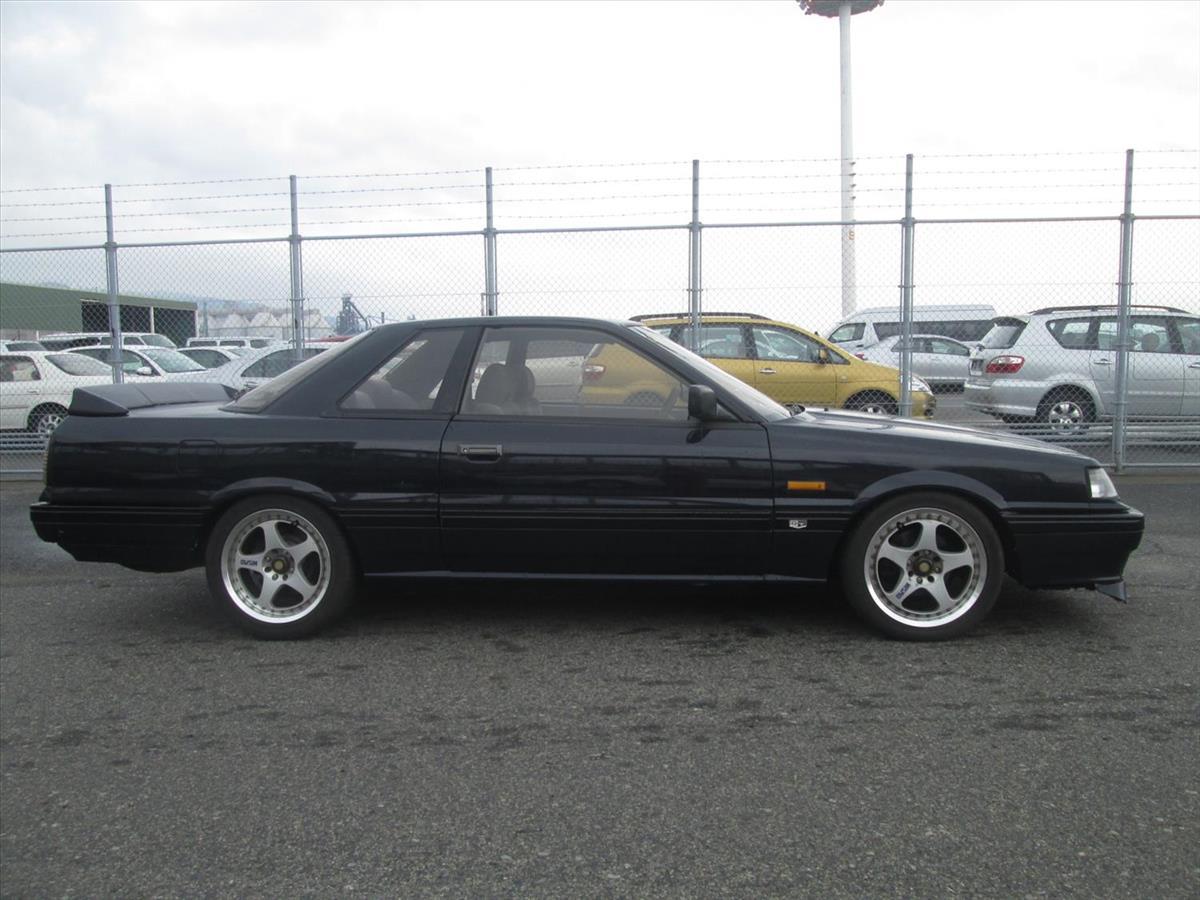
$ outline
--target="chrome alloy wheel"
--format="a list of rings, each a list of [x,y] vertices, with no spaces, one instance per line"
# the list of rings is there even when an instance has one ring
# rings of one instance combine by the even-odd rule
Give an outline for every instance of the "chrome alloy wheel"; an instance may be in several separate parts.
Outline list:
[[[229,597],[245,614],[260,621],[278,624],[299,620],[313,610],[323,599],[330,582],[330,551],[318,529],[307,519],[293,512],[280,509],[264,509],[245,517],[230,530],[221,552],[221,576]]]
[[[870,538],[864,560],[864,574],[871,599],[882,612],[894,620],[918,628],[943,626],[963,616],[980,599],[987,581],[987,553],[977,531],[960,517],[943,509],[919,508],[905,511],[887,520]]]
[[[1052,402],[1046,413],[1046,421],[1053,430],[1063,433],[1074,433],[1079,431],[1087,418],[1085,410],[1081,403],[1072,399],[1063,398]]]

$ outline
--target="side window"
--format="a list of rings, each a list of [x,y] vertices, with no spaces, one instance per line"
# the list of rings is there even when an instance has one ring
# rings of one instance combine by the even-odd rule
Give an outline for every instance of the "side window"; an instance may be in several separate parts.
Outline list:
[[[0,382],[24,382],[41,380],[41,377],[32,359],[24,357],[4,357],[0,362]]]
[[[290,348],[266,355],[249,366],[243,373],[244,378],[270,378],[280,374],[290,366],[292,352]]]
[[[471,382],[462,403],[463,414],[592,418],[604,417],[678,421],[687,420],[687,386],[677,376],[609,333],[584,328],[518,327],[489,328],[484,334],[473,365]]]
[[[1140,317],[1134,316],[1131,322],[1131,336],[1135,351],[1150,353],[1174,353],[1178,352],[1172,345],[1168,328],[1167,318],[1161,317]]]
[[[901,331],[901,323],[897,322],[876,322],[874,327],[878,340],[883,340],[887,338],[897,336]]]
[[[1183,352],[1190,355],[1200,355],[1200,319],[1176,318],[1174,320],[1181,342]]]
[[[820,344],[802,335],[776,328],[761,326],[753,326],[752,331],[758,355],[760,359],[817,363],[822,348]]]
[[[1158,353],[1170,354],[1178,352],[1171,342],[1167,318],[1161,317],[1133,316],[1130,322],[1130,340],[1133,352]],[[1119,334],[1119,321],[1114,317],[1107,317],[1100,320],[1098,334],[1098,348],[1104,350],[1115,350],[1118,342]]]
[[[353,412],[374,411],[387,412],[431,411],[443,387],[451,361],[463,335],[462,328],[423,331],[406,342],[378,368],[342,400],[341,409]]]
[[[700,355],[712,359],[743,359],[751,357],[746,345],[744,331],[741,325],[702,325],[700,329]],[[686,348],[691,346],[691,325],[685,325],[681,330],[676,341]]]
[[[1067,349],[1089,349],[1091,345],[1089,339],[1089,334],[1092,326],[1093,318],[1077,318],[1053,320],[1047,323],[1047,328],[1058,344]],[[1110,349],[1105,346],[1102,338],[1099,349]]]
[[[929,339],[930,347],[930,352],[935,354],[967,357],[971,354],[968,348],[959,344],[947,340],[936,338]]]
[[[856,323],[847,323],[840,326],[829,335],[829,340],[833,342],[839,342],[861,340],[865,329],[865,324],[861,322]]]

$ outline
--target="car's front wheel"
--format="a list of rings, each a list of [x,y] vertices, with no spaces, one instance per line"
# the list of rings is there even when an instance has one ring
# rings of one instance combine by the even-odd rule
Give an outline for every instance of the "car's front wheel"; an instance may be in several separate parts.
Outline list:
[[[288,639],[306,636],[330,624],[347,610],[352,601],[357,576],[350,548],[333,518],[319,506],[301,499],[282,495],[251,498],[233,505],[215,524],[207,544],[206,565],[210,593],[216,605],[240,627],[262,638]]]
[[[882,391],[864,391],[849,398],[844,405],[846,409],[881,415],[896,415],[898,411],[898,405],[896,400],[888,394]]]
[[[997,599],[1004,573],[1003,549],[995,529],[979,508],[957,497],[938,493],[914,493],[888,500],[869,512],[856,527],[845,547],[840,563],[843,588],[850,605],[862,619],[890,636],[910,640],[940,640],[964,633],[986,617]]]

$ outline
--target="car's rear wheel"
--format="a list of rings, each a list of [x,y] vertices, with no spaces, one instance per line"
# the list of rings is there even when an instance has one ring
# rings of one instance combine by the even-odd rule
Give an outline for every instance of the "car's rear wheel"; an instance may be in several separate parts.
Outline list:
[[[849,398],[844,405],[846,409],[881,415],[896,415],[898,411],[898,405],[895,399],[883,391],[864,391]]]
[[[356,579],[353,558],[346,540],[330,515],[312,502],[282,495],[251,498],[235,504],[216,522],[207,544],[206,565],[210,593],[216,605],[240,627],[262,638],[288,639],[306,636],[330,624],[345,612],[352,602]]]
[[[1088,392],[1079,387],[1062,387],[1050,392],[1040,403],[1038,409],[1037,420],[1051,429],[1054,433],[1068,435],[1085,432],[1089,423],[1095,420],[1095,407]]]
[[[892,637],[911,640],[940,640],[964,633],[987,616],[998,596],[1004,573],[1003,550],[995,529],[979,508],[955,496],[931,492],[909,494],[887,501],[869,512],[857,526],[844,549],[840,563],[844,591],[853,610],[868,623]]]
[[[28,422],[28,430],[48,437],[58,428],[68,415],[68,409],[56,404],[46,404],[36,408],[31,412]]]

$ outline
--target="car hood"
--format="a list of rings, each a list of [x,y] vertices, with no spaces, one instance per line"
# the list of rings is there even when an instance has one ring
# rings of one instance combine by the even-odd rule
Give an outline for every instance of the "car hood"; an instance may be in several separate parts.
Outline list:
[[[774,423],[772,427],[803,427],[814,423],[844,431],[861,434],[864,439],[877,438],[886,442],[900,439],[935,442],[944,446],[948,444],[959,445],[965,450],[971,447],[986,448],[992,451],[1003,448],[1025,450],[1062,457],[1073,457],[1082,461],[1090,458],[1072,449],[1051,444],[1036,439],[1003,432],[912,419],[837,410],[809,410],[802,414]]]

